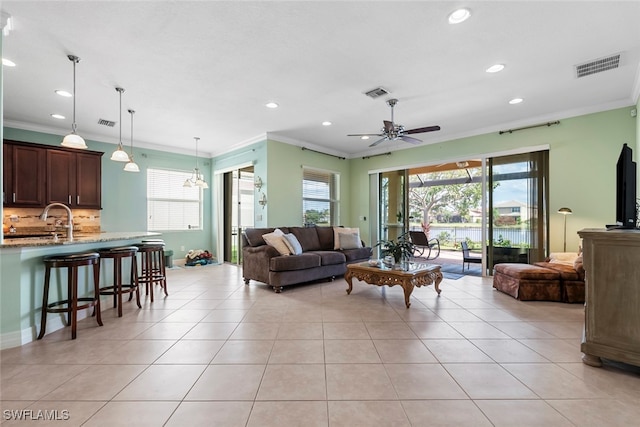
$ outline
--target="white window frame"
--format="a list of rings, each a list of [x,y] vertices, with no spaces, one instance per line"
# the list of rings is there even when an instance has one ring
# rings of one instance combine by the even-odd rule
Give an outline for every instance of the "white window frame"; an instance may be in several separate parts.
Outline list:
[[[302,187],[302,212],[303,216],[302,220],[304,225],[310,225],[306,217],[305,208],[305,202],[312,202],[329,203],[329,225],[334,226],[339,225],[340,199],[340,173],[333,171],[320,169],[303,166]],[[319,180],[326,176],[326,181],[320,181],[329,183],[329,198],[319,197],[305,193],[305,181],[312,181],[308,177],[315,176]]]
[[[183,187],[185,180],[192,177],[192,171],[187,171],[159,168],[147,168],[147,230],[152,231],[174,231],[201,230],[203,226],[203,189],[199,187]],[[197,219],[192,215],[197,204]],[[173,191],[168,191],[167,185],[173,186]],[[156,190],[151,187],[155,185],[160,186]],[[155,220],[156,217],[163,217],[164,219]]]

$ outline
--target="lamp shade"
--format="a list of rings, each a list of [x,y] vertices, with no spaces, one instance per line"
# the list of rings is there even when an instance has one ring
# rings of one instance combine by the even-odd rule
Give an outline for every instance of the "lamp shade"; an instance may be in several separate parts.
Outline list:
[[[119,162],[129,162],[130,160],[129,156],[123,149],[121,145],[119,145],[117,149],[118,150],[115,150],[110,158],[110,160],[111,160]]]
[[[558,213],[565,215],[572,214],[572,210],[571,209],[566,207],[563,207],[558,210]]]
[[[131,172],[140,172],[139,166],[131,159],[124,167],[124,171]]]
[[[63,146],[69,148],[85,149],[88,148],[86,144],[84,139],[80,136],[74,133],[72,133],[65,136],[61,144]]]

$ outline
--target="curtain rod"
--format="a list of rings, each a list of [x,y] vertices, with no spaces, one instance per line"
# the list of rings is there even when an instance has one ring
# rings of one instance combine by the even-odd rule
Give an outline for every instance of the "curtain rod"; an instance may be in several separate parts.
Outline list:
[[[389,152],[385,152],[387,153],[383,153],[367,156],[363,156],[362,159],[368,159],[373,157],[384,156],[389,156],[393,153]]]
[[[300,148],[304,151],[309,151],[325,155],[330,156],[337,158],[341,160],[345,160],[346,158],[344,157],[328,153],[326,153],[303,147]]]
[[[499,131],[499,135],[501,135],[507,133],[512,133],[518,131],[529,129],[546,126],[549,127],[553,125],[557,125],[561,123],[558,119],[557,121],[544,123],[513,129],[506,130],[502,131]]]

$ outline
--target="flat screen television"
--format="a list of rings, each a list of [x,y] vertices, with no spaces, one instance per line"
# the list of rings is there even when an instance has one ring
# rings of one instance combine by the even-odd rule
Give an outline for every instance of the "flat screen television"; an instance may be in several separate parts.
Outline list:
[[[624,228],[629,229],[636,228],[636,176],[636,164],[632,158],[632,149],[624,144],[617,163],[616,172],[616,222],[617,228]]]

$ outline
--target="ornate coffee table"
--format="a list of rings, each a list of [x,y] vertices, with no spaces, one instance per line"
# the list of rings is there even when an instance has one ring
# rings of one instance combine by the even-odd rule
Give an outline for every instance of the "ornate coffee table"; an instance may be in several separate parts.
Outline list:
[[[356,278],[369,284],[380,286],[388,285],[389,287],[400,285],[404,291],[406,308],[410,308],[410,297],[414,287],[428,286],[434,284],[436,292],[440,295],[441,291],[439,285],[443,278],[440,265],[417,263],[408,263],[406,269],[396,269],[388,267],[383,264],[379,266],[372,266],[367,263],[361,263],[347,265],[347,271],[344,276],[349,286],[346,291],[348,295],[352,290],[352,278]]]

